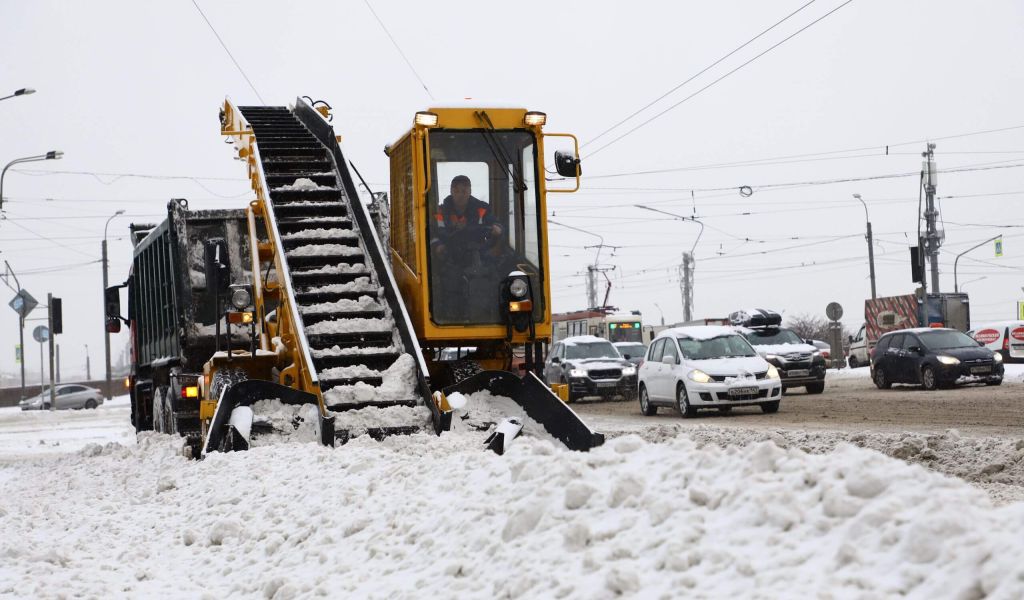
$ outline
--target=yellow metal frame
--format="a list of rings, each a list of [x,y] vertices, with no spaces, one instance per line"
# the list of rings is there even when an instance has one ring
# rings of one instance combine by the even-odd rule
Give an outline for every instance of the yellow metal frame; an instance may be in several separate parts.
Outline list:
[[[224,117],[220,134],[232,138],[239,157],[246,162],[251,186],[256,196],[247,209],[247,217],[251,246],[254,299],[262,350],[271,350],[271,338],[279,337],[286,350],[285,356],[277,358],[280,370],[279,383],[317,396],[321,414],[326,414],[322,394],[308,350],[300,342],[304,335],[290,280],[282,246],[275,227],[270,224],[276,222],[258,150],[258,141],[249,123],[230,99],[225,99],[223,109]],[[271,299],[277,300],[276,323],[266,323],[267,302]],[[262,281],[264,266],[266,262],[274,262],[277,279],[273,281]],[[268,241],[260,244],[256,222],[257,218],[262,220]]]
[[[548,190],[544,176],[544,137],[568,137],[573,139],[578,157],[580,144],[574,135],[561,133],[544,134],[541,126],[529,126],[525,124],[526,108],[454,108],[432,107],[429,111],[438,115],[438,123],[434,128],[413,123],[412,128],[389,147],[390,154],[396,152],[408,138],[411,147],[413,204],[412,209],[413,226],[416,232],[414,256],[415,265],[411,265],[393,249],[391,255],[394,273],[404,298],[421,345],[453,345],[462,342],[505,340],[508,328],[503,324],[466,326],[454,325],[437,325],[431,320],[429,306],[430,290],[426,269],[430,242],[426,236],[428,212],[427,196],[432,184],[430,170],[422,168],[430,162],[429,133],[431,129],[482,129],[477,113],[484,110],[496,129],[519,129],[533,132],[537,145],[537,184],[539,201],[538,205],[541,265],[544,276],[541,292],[545,298],[543,318],[535,324],[535,339],[549,339],[552,333],[551,312],[551,273],[550,269],[546,198]],[[513,332],[511,343],[519,345],[528,341],[528,333]],[[573,190],[549,190],[558,193],[574,192],[579,189],[579,175]],[[405,225],[392,223],[393,230]]]

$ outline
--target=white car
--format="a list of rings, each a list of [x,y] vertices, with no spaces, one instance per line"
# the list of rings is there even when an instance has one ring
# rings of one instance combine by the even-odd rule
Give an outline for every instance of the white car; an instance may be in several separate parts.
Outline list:
[[[1024,321],[1006,321],[984,324],[967,333],[980,344],[995,352],[1002,354],[1004,362],[1024,362]]]
[[[717,326],[693,326],[665,330],[652,342],[638,373],[640,411],[647,416],[655,415],[659,407],[674,407],[685,417],[693,417],[700,408],[714,408],[728,413],[733,407],[759,405],[764,413],[774,413],[778,411],[782,394],[782,384],[778,370],[758,354],[747,340],[731,327]]]
[[[73,384],[57,385],[55,389],[56,406],[57,410],[72,409],[95,409],[104,402],[101,390],[83,385]],[[50,390],[47,386],[40,395],[25,399],[19,402],[20,410],[50,410]]]

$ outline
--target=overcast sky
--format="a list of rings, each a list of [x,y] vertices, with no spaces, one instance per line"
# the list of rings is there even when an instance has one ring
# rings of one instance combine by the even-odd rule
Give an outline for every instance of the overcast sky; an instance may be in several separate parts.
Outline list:
[[[585,307],[585,272],[603,236],[602,266],[613,267],[610,304],[641,312],[649,322],[682,318],[677,265],[696,240],[698,225],[632,207],[641,204],[700,219],[707,225],[696,247],[695,317],[716,317],[746,306],[820,315],[830,300],[843,304],[847,326],[858,327],[869,288],[864,210],[851,194],[863,195],[874,228],[878,295],[911,293],[907,248],[916,234],[920,154],[933,139],[939,169],[974,168],[940,175],[938,191],[947,238],[941,254],[942,291],[952,291],[954,255],[1002,231],[1006,255],[996,259],[990,243],[960,259],[959,278],[971,294],[974,322],[1012,318],[1024,279],[1024,117],[1022,113],[1024,4],[1017,0],[971,2],[855,0],[688,100],[684,99],[842,4],[844,0],[817,0],[771,31],[609,134],[599,135],[807,3],[796,1],[492,3],[441,0],[419,3],[370,0],[370,4],[416,71],[411,70],[365,2],[198,2],[257,91],[248,84],[190,0],[170,2],[4,2],[0,11],[0,96],[30,86],[37,94],[0,101],[0,163],[58,148],[65,159],[15,166],[4,177],[5,220],[0,221],[0,260],[8,260],[25,288],[41,300],[50,292],[64,299],[63,373],[84,372],[85,344],[90,348],[94,377],[102,374],[103,337],[100,246],[108,216],[126,210],[109,224],[111,282],[124,281],[131,261],[128,223],[160,221],[169,197],[187,197],[194,208],[243,207],[250,196],[244,167],[219,137],[217,113],[224,96],[250,104],[286,105],[302,94],[330,102],[346,153],[378,190],[386,190],[388,163],[381,149],[409,127],[414,112],[449,98],[491,100],[548,112],[548,130],[576,133],[584,144],[583,190],[548,198],[553,220],[594,234],[550,226],[554,310],[561,312]],[[0,322],[0,371],[16,371],[17,317],[6,307]],[[38,370],[38,344],[27,342],[28,370]],[[127,339],[123,333],[113,339],[115,357]]]

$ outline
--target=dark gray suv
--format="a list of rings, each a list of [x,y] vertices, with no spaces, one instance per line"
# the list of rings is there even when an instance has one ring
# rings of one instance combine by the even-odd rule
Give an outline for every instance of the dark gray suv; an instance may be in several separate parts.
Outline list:
[[[637,382],[636,367],[624,358],[609,341],[593,336],[577,336],[564,339],[553,345],[546,360],[544,373],[547,384],[567,384],[569,388],[568,402],[589,396],[599,396],[605,399],[620,396],[629,401],[635,400],[637,396]]]

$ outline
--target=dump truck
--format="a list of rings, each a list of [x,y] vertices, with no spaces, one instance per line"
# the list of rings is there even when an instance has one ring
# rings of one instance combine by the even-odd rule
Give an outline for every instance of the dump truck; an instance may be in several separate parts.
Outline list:
[[[190,268],[187,275],[215,288],[200,300],[214,319],[188,322],[199,310],[183,313],[179,326],[213,333],[214,345],[201,348],[194,342],[169,348],[170,362],[184,363],[197,388],[169,389],[159,397],[195,394],[195,403],[160,403],[156,395],[133,390],[133,407],[138,406],[137,428],[145,428],[163,410],[198,427],[193,455],[246,448],[266,424],[258,412],[270,401],[301,408],[294,418],[305,422],[323,444],[334,445],[365,434],[374,438],[425,431],[440,435],[451,426],[450,394],[486,390],[512,399],[570,449],[585,450],[603,443],[604,437],[591,429],[537,378],[551,334],[550,287],[547,245],[544,139],[551,136],[571,138],[574,151],[555,153],[556,172],[579,187],[578,143],[572,135],[543,133],[546,115],[524,109],[438,106],[416,114],[411,130],[385,149],[391,161],[390,218],[377,229],[369,207],[360,198],[325,105],[298,98],[292,107],[238,106],[227,98],[220,111],[221,130],[245,164],[255,197],[240,214],[230,213],[238,235],[225,247],[204,242],[200,274]],[[146,343],[150,314],[134,311],[152,286],[187,287],[186,273],[167,264],[155,284],[145,283],[144,269],[133,270],[128,282],[129,317],[120,318],[117,288],[109,290],[108,323],[129,322],[135,348]],[[464,178],[472,181],[474,202],[465,210]],[[136,254],[152,243],[156,230],[137,245]],[[516,358],[523,357],[524,374],[511,371]],[[199,252],[179,246],[179,254]],[[160,227],[174,228],[171,217]]]
[[[850,348],[848,361],[851,368],[868,365],[873,348],[878,339],[887,332],[902,329],[920,327],[951,327],[965,332],[970,329],[969,297],[964,293],[927,294],[924,300],[916,294],[909,294],[865,300],[864,316],[865,324],[856,335],[849,337]]]

